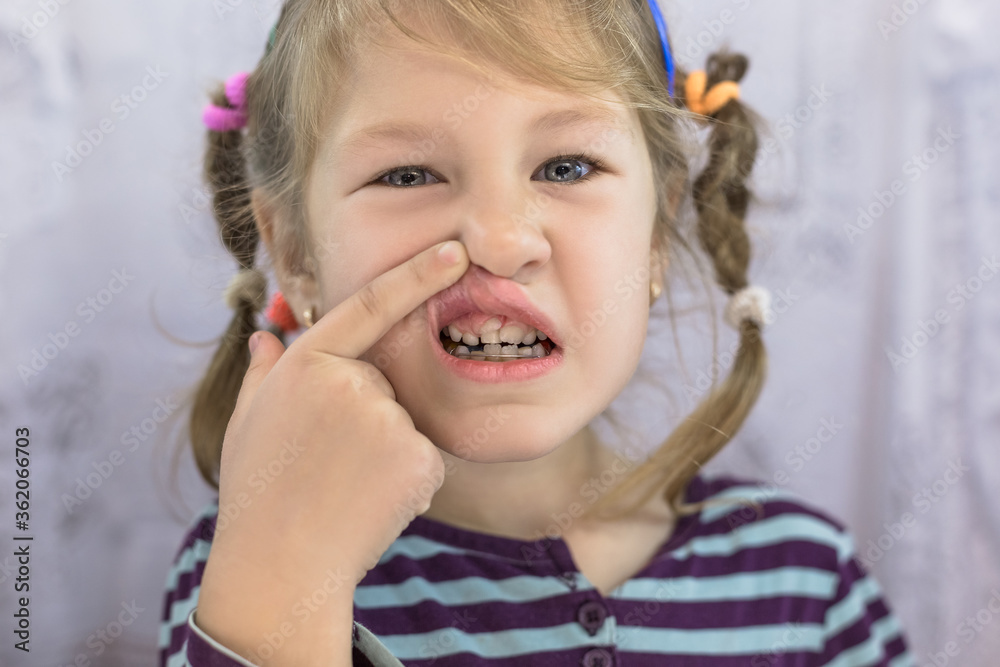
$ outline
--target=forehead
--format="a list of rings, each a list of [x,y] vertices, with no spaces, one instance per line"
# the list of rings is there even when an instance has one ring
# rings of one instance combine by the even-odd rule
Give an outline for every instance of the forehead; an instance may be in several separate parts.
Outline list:
[[[337,109],[331,131],[326,138],[336,150],[352,152],[383,143],[423,141],[446,129],[457,130],[474,114],[486,115],[494,121],[502,122],[505,129],[519,129],[530,135],[543,136],[567,129],[579,129],[594,133],[609,133],[634,142],[638,116],[611,90],[596,96],[548,88],[538,83],[506,74],[499,68],[483,71],[469,64],[400,38],[390,45],[371,45],[351,73]]]

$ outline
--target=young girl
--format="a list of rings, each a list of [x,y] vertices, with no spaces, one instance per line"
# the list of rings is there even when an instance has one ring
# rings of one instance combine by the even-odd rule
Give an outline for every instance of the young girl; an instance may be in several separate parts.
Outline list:
[[[859,567],[851,538],[839,522],[786,494],[761,495],[752,480],[701,477],[697,470],[733,437],[760,393],[767,361],[760,337],[768,293],[748,284],[747,181],[758,149],[753,117],[737,97],[748,62],[737,54],[714,56],[703,73],[675,70],[660,10],[646,0],[288,0],[256,71],[230,79],[206,112],[210,143],[206,164],[222,239],[241,267],[226,297],[236,313],[195,399],[190,426],[196,462],[219,496],[195,521],[169,572],[160,641],[161,665],[752,665],[911,665],[906,641],[876,582]],[[689,246],[679,210],[688,185],[688,151],[682,137],[693,119],[709,127],[709,158],[691,186],[697,237],[727,295],[726,319],[740,334],[733,371],[645,462],[602,445],[590,426],[627,384],[638,365],[651,307],[665,285],[665,269]],[[253,332],[268,287],[254,257],[262,241],[282,291],[269,312],[275,333]],[[285,350],[281,333],[307,327]]]

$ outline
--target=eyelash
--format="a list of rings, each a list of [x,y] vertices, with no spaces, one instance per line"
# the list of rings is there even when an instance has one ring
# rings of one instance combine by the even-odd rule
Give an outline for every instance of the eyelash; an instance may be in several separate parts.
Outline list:
[[[543,168],[554,162],[577,161],[588,164],[594,168],[583,176],[573,181],[563,183],[549,182],[558,185],[575,185],[590,180],[594,176],[604,172],[605,164],[602,160],[586,153],[574,153],[572,154],[561,154],[549,159],[543,164]],[[385,177],[397,171],[404,170],[421,170],[433,173],[431,169],[422,165],[406,165],[391,168],[382,172],[370,184],[379,185],[396,189],[409,189],[413,187],[426,187],[424,186],[394,186],[382,182]]]

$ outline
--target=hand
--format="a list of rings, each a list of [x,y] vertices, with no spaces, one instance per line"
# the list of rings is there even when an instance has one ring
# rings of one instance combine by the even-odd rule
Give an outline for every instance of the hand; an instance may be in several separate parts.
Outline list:
[[[299,628],[289,642],[312,660],[323,654],[350,660],[350,626],[354,588],[414,517],[430,508],[431,497],[422,498],[423,507],[412,508],[412,490],[431,481],[436,492],[444,478],[443,458],[432,442],[415,429],[411,416],[396,401],[392,385],[376,367],[358,359],[401,320],[435,294],[457,281],[468,267],[468,257],[459,243],[457,263],[449,265],[437,256],[437,245],[379,276],[325,315],[286,350],[275,336],[262,331],[224,439],[220,469],[219,520],[203,579],[196,621],[205,632],[235,650],[256,649],[282,622],[315,615],[324,617],[307,636]],[[285,647],[276,663],[284,664],[292,654]],[[319,599],[333,598],[334,604],[315,605]]]

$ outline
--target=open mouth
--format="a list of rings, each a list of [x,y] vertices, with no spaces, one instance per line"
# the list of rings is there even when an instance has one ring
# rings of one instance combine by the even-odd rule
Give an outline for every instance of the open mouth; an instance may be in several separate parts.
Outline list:
[[[463,332],[453,325],[443,328],[439,334],[439,339],[445,351],[454,357],[478,361],[501,362],[548,357],[556,346],[545,333],[533,328],[527,331],[522,327],[512,325],[500,327],[498,320],[492,320],[485,325],[479,335]]]

